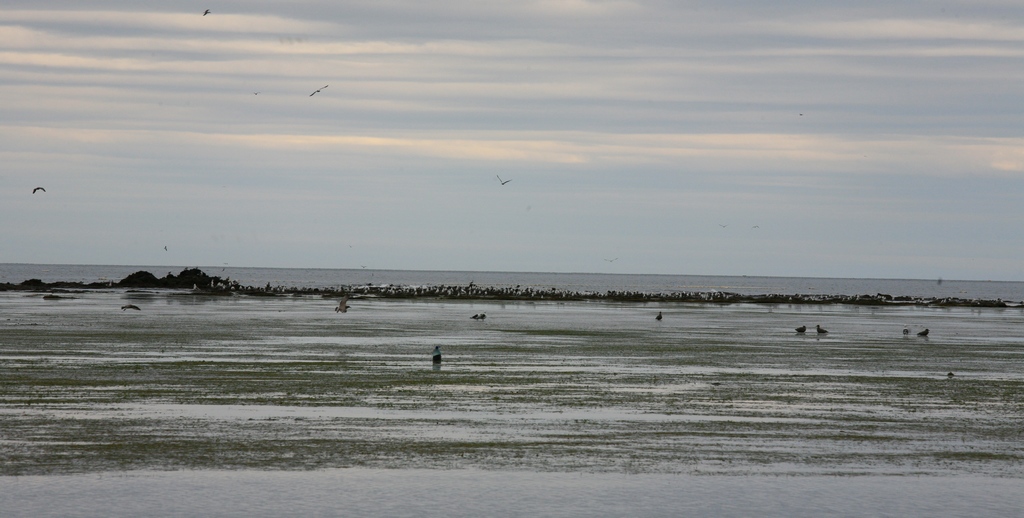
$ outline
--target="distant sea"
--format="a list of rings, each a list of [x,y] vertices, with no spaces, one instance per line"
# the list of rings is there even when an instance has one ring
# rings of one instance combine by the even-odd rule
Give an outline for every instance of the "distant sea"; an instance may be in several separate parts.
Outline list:
[[[828,295],[874,295],[880,293],[896,296],[931,298],[949,297],[1017,302],[1024,301],[1024,282],[902,279],[874,279],[683,275],[453,271],[428,271],[349,269],[266,268],[221,266],[198,266],[208,275],[235,280],[244,286],[266,286],[297,288],[325,288],[361,285],[434,286],[443,285],[467,285],[472,282],[479,286],[499,287],[516,287],[602,293],[609,291],[626,291],[660,293],[719,291],[748,295],[771,294]],[[80,265],[0,263],[0,283],[17,284],[29,279],[39,279],[45,282],[67,281],[84,283],[118,281],[132,273],[143,270],[162,278],[168,273],[178,274],[187,267],[162,265]]]

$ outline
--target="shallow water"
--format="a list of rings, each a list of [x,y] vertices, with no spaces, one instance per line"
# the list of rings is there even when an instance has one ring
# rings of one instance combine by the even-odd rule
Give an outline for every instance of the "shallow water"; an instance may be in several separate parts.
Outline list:
[[[540,516],[561,517],[604,516],[714,516],[718,517],[775,516],[797,518],[864,516],[928,517],[937,516],[1020,516],[1024,509],[1024,484],[1021,480],[966,476],[944,477],[775,477],[546,473],[468,470],[397,470],[343,469],[308,472],[197,471],[109,473],[52,477],[11,477],[0,479],[0,505],[6,517],[69,517],[102,516],[111,518],[145,516],[446,516]]]
[[[760,514],[793,516],[965,514],[967,509],[995,515],[1018,515],[1024,469],[1023,310],[829,305],[554,303],[355,299],[348,314],[333,313],[337,301],[318,297],[210,297],[163,291],[99,290],[46,301],[38,293],[0,292],[0,508],[7,515],[108,515],[112,509],[127,514],[275,514],[301,509],[311,514],[431,515],[532,514],[576,516],[586,514],[678,515],[680,510],[728,516]],[[793,332],[800,324],[829,328],[825,336]],[[903,325],[933,331],[928,338],[902,336]],[[435,344],[445,353],[437,371],[428,360]],[[127,300],[143,310],[120,311]],[[486,312],[484,322],[468,318]]]

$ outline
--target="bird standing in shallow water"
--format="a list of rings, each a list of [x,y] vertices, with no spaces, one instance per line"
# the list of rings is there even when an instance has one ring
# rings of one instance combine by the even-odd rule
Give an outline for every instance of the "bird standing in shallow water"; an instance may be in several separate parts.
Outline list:
[[[805,333],[807,329],[807,327],[806,326],[802,326],[795,328],[795,330],[798,333]]]
[[[819,325],[816,325],[816,330],[818,334],[824,334],[828,333],[828,331],[824,329]]]
[[[929,332],[931,332],[927,328],[922,331],[917,333],[917,336],[924,337],[928,336]]]
[[[662,312],[659,312],[657,316],[655,317],[657,321],[661,321],[663,318]]]

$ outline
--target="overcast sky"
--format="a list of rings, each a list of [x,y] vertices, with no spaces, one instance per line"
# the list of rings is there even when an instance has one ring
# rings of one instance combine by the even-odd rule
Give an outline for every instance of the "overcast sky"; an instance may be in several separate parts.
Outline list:
[[[822,2],[818,1],[476,0],[217,1],[207,2],[3,0],[0,11],[0,262],[526,271],[1024,280],[1024,4],[1019,0]]]

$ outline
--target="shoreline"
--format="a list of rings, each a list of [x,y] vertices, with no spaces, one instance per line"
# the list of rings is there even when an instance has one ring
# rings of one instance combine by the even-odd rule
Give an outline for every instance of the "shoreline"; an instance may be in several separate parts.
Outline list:
[[[197,268],[183,270],[178,276],[169,273],[161,279],[145,271],[136,272],[119,281],[85,283],[69,281],[44,282],[38,279],[29,279],[18,284],[0,283],[0,291],[18,291],[43,293],[59,298],[55,293],[71,293],[77,291],[113,289],[165,289],[178,291],[187,290],[186,294],[216,296],[259,296],[263,297],[312,295],[326,297],[350,296],[358,298],[478,300],[534,301],[674,302],[683,303],[736,304],[801,304],[816,305],[839,304],[871,306],[927,306],[950,307],[1024,308],[1024,301],[1013,303],[997,299],[993,300],[950,297],[927,297],[895,296],[884,293],[853,295],[791,294],[743,294],[721,291],[650,292],[638,291],[614,291],[598,292],[535,288],[479,286],[472,282],[467,285],[440,285],[408,286],[388,284],[344,285],[333,287],[291,287],[267,285],[263,287],[243,286],[236,281],[208,275]]]

